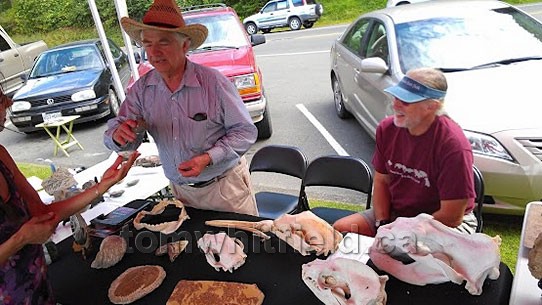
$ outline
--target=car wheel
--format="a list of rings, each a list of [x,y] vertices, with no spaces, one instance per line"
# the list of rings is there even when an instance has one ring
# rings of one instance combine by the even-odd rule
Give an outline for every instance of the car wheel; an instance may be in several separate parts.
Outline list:
[[[264,33],[270,33],[271,31],[271,29],[262,29],[261,31]]]
[[[272,133],[272,127],[271,118],[268,105],[266,105],[265,111],[263,117],[263,119],[255,124],[258,130],[258,139],[267,139],[271,137]]]
[[[258,28],[255,23],[250,22],[245,25],[245,28],[248,34],[251,35],[256,34],[258,30]]]
[[[315,11],[316,15],[321,16],[322,14],[323,9],[322,4],[318,3],[317,5],[316,3]]]
[[[292,17],[289,21],[289,26],[291,30],[298,30],[300,29],[302,24],[301,25],[301,20],[297,17]]]
[[[333,91],[335,107],[337,115],[342,119],[350,118],[351,114],[346,110],[344,103],[342,92],[339,81],[336,77],[333,77]]]
[[[307,22],[303,24],[304,27],[308,29],[308,28],[312,28],[314,24],[314,22]]]
[[[109,93],[110,111],[110,117],[115,117],[118,115],[120,108],[120,103],[121,103],[115,91],[113,91],[115,90],[110,88],[109,91],[108,95]]]

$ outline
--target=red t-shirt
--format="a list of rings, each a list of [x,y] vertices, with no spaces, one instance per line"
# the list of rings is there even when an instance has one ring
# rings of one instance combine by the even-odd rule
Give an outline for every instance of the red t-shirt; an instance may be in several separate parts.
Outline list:
[[[427,131],[419,136],[410,135],[407,129],[396,127],[393,122],[393,117],[386,118],[379,124],[376,134],[376,148],[372,163],[377,172],[388,175],[390,179],[391,208],[394,215],[412,217],[422,213],[432,214],[440,208],[440,200],[469,199],[465,214],[473,210],[475,194],[473,172],[472,168],[473,162],[472,149],[461,128],[453,120],[446,116],[438,116]]]

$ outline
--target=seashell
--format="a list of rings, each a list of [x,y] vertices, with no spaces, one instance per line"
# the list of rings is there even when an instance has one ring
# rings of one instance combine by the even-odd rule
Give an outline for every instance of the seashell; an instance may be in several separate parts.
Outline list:
[[[180,241],[171,242],[167,244],[165,244],[156,249],[155,254],[157,256],[161,256],[167,254],[168,254],[170,261],[173,262],[180,254],[182,252],[185,250],[189,242],[185,240],[178,240]]]
[[[127,249],[127,244],[124,238],[116,235],[111,235],[102,240],[99,251],[96,256],[95,260],[92,262],[91,267],[97,269],[108,268],[118,263],[123,257]]]

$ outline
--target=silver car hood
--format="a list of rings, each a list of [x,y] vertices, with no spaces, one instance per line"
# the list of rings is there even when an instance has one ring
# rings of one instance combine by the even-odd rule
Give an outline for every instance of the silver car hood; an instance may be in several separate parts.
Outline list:
[[[463,129],[477,131],[489,134],[507,130],[542,128],[542,121],[539,117],[542,113],[541,82],[542,60],[532,60],[524,62],[489,68],[450,73],[446,73],[449,88],[445,101],[445,107],[450,116],[460,124]]]

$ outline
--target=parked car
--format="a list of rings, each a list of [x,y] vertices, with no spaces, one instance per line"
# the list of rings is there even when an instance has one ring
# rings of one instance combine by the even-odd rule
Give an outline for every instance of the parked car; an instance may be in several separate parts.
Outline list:
[[[323,13],[323,8],[322,4],[318,3],[314,0],[273,0],[268,2],[259,12],[244,19],[243,23],[248,34],[255,34],[260,30],[264,33],[269,33],[273,28],[282,27],[290,27],[291,30],[299,30],[302,26],[310,29]]]
[[[542,121],[540,117],[542,105],[538,99],[540,95],[540,72],[542,68],[542,24],[517,8],[500,1],[434,1],[388,8],[368,13],[355,20],[332,46],[330,75],[336,111],[339,117],[344,118],[353,115],[370,135],[374,137],[377,125],[385,117],[393,114],[391,97],[382,90],[397,83],[407,71],[413,68],[425,66],[439,68],[446,74],[449,87],[444,105],[451,117],[461,125],[472,146],[476,166],[482,171],[485,182],[486,203],[494,201],[495,205],[485,205],[484,210],[502,213],[522,213],[527,202],[542,199]]]
[[[429,0],[388,0],[386,6],[386,7],[390,7],[402,5],[415,3],[427,1]]]
[[[42,53],[37,59],[23,87],[14,94],[13,99],[14,103],[10,115],[10,120],[20,131],[29,132],[37,130],[35,126],[43,122],[44,115],[54,116],[59,113],[64,116],[73,115],[81,115],[74,123],[85,122],[102,118],[108,116],[116,116],[121,102],[118,98],[113,83],[112,75],[106,60],[100,39],[93,39],[61,45]],[[109,40],[110,49],[123,86],[127,85],[131,74],[126,54],[113,42]]]
[[[0,85],[6,95],[11,96],[23,85],[23,76],[29,72],[36,58],[44,51],[48,49],[47,44],[42,40],[20,45],[13,41],[6,31],[0,26]]]
[[[216,68],[233,82],[237,88],[258,130],[258,138],[263,139],[271,137],[272,133],[272,126],[268,103],[263,84],[263,77],[254,55],[253,46],[265,43],[265,37],[261,34],[247,35],[239,18],[234,9],[221,4],[194,6],[182,9],[185,22],[189,24],[197,23],[205,25],[208,30],[208,37],[201,46],[187,54],[188,58],[192,61],[206,66]],[[146,59],[144,50],[138,68],[139,74],[143,75],[154,68]]]

